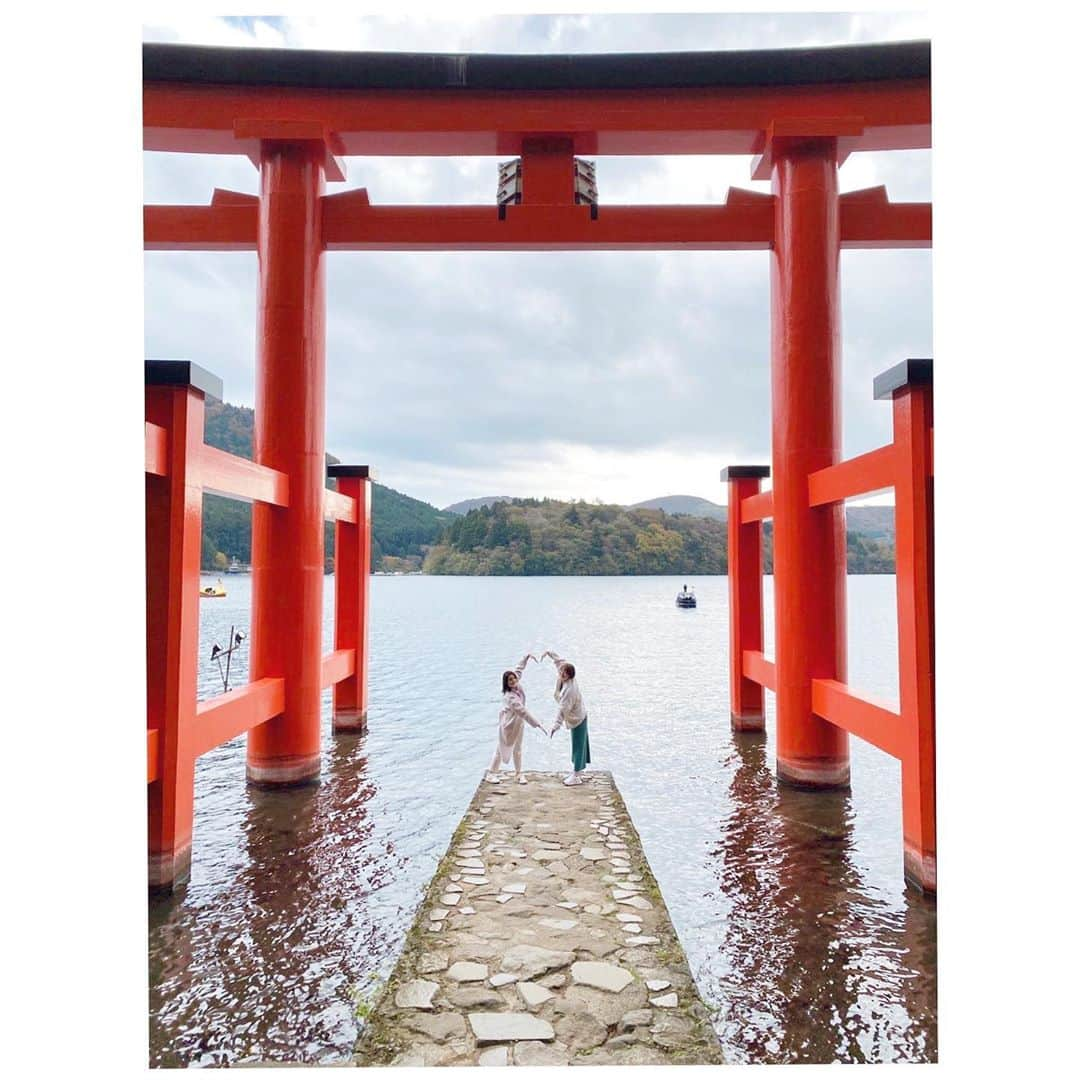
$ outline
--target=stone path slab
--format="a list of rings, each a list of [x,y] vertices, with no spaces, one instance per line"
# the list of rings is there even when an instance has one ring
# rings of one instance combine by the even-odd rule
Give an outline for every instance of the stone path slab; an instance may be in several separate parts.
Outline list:
[[[663,900],[643,854],[639,838],[609,773],[590,771],[587,783],[566,788],[560,774],[530,773],[528,785],[482,783],[427,890],[394,971],[366,1020],[354,1059],[356,1065],[545,1065],[722,1064],[721,1052]],[[451,878],[467,882],[469,905],[459,906]]]

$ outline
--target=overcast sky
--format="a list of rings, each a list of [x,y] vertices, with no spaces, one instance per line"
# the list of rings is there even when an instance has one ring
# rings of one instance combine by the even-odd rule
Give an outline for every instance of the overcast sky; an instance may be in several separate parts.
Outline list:
[[[725,464],[769,461],[769,266],[766,252],[584,253],[335,253],[327,256],[327,449],[346,462],[373,464],[382,483],[440,506],[469,497],[502,494],[581,498],[626,503],[679,492],[725,502],[719,471]],[[463,52],[579,52],[770,48],[929,38],[925,16],[866,14],[517,16],[458,18],[179,19],[145,26],[144,40],[258,46]],[[228,402],[254,403],[255,253],[146,253],[146,356],[192,359],[222,377]],[[932,356],[930,251],[843,252],[841,268],[843,325],[845,454],[859,453],[890,441],[890,409],[871,397],[872,376],[908,356]],[[596,163],[601,203],[724,202],[729,185],[768,192],[768,183],[750,181],[748,157],[605,158]],[[373,203],[492,203],[497,159],[349,158],[346,183],[327,185],[330,192],[365,186]],[[147,203],[207,203],[214,186],[256,193],[258,176],[247,158],[146,153],[144,159]],[[930,201],[930,153],[854,154],[840,170],[841,191],[885,183],[893,201]]]

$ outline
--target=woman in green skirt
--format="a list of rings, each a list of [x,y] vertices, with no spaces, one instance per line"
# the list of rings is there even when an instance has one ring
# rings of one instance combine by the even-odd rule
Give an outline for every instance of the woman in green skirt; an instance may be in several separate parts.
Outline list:
[[[558,676],[554,694],[557,705],[557,714],[550,734],[554,736],[555,732],[564,724],[570,729],[572,770],[563,781],[568,786],[582,784],[586,766],[591,761],[588,730],[588,719],[582,696],[576,681],[576,670],[573,664],[549,650],[542,655],[551,658],[557,668]]]

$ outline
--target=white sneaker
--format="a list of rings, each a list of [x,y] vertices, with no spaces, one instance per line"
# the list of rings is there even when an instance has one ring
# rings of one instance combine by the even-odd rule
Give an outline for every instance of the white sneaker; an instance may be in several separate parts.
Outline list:
[[[581,784],[582,782],[580,778],[576,773],[573,773],[564,778],[563,783],[566,786],[576,786]]]
[[[485,781],[492,784],[497,784],[501,782],[501,778],[496,774],[492,773],[488,773],[485,777]]]
[[[517,774],[517,783],[523,785],[527,784],[528,782],[524,774]]]

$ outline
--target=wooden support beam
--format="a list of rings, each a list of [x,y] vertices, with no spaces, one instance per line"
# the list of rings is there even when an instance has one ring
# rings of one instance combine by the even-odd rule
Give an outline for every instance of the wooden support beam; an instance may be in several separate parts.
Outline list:
[[[324,198],[323,235],[328,251],[401,250],[768,250],[772,240],[773,215],[770,195],[750,204],[703,206],[601,206],[594,221],[589,205],[510,205],[501,221],[497,206],[373,206],[358,202],[338,201],[340,195]]]
[[[144,249],[148,251],[255,251],[257,246],[258,216],[258,199],[246,204],[222,204],[206,206],[192,205],[144,205]]]
[[[856,151],[930,147],[931,113],[929,78],[913,77],[839,84],[695,88],[527,90],[484,91],[447,86],[436,89],[374,90],[308,86],[196,84],[192,82],[146,81],[143,88],[144,149],[155,151],[233,154],[245,151],[236,138],[236,118],[266,116],[314,125],[339,137],[338,152],[347,156],[390,155],[455,156],[520,154],[525,138],[556,133],[573,138],[575,155],[753,154],[759,151],[761,135],[778,117],[797,116],[805,121],[842,115],[861,117],[862,129],[849,148]]]
[[[285,684],[282,678],[263,678],[239,688],[200,702],[197,707],[191,734],[191,743],[196,757],[265,722],[283,711],[285,700]]]
[[[356,500],[331,489],[326,489],[324,499],[324,516],[327,521],[339,521],[350,524],[355,524],[357,520]]]
[[[885,704],[855,693],[849,686],[836,680],[814,679],[812,683],[812,706],[815,714],[837,727],[868,742],[896,758],[902,759],[907,741],[903,728],[903,720],[899,713]]]
[[[167,472],[167,431],[160,425],[145,421],[145,472],[157,476],[165,476]]]
[[[760,651],[764,645],[762,531],[761,522],[745,523],[743,513],[747,502],[760,493],[761,481],[770,473],[767,466],[733,466],[725,467],[721,475],[728,482],[728,555],[729,623],[728,634],[731,723],[733,731],[759,732],[764,730],[764,699],[761,685],[745,675],[743,658],[746,651]]]
[[[338,683],[352,676],[355,672],[355,664],[356,656],[355,649],[346,648],[336,650],[323,656],[322,665],[321,688],[325,689]]]
[[[776,688],[776,668],[775,663],[766,659],[762,652],[754,650],[745,650],[743,654],[743,676],[775,692]]]
[[[152,783],[160,778],[160,734],[158,728],[147,729],[147,784]]]
[[[879,187],[846,193],[839,196],[841,247],[847,249],[886,248],[930,248],[932,241],[932,205],[928,203],[890,203],[884,185]]]
[[[811,506],[825,505],[862,495],[893,487],[895,479],[895,456],[893,444],[889,444],[859,456],[816,471],[808,477],[809,502]]]
[[[771,490],[744,499],[742,503],[742,523],[747,524],[767,519],[773,517],[773,494]]]
[[[773,196],[757,193],[741,193],[752,198],[732,196],[726,204],[704,205],[600,206],[595,220],[585,205],[510,205],[501,220],[496,205],[462,206],[371,205],[363,188],[323,198],[323,240],[328,251],[489,250],[769,250],[773,239]],[[244,203],[218,202],[209,206],[144,206],[144,249],[150,251],[256,251],[258,220],[257,199]],[[930,247],[930,204],[884,204],[869,199],[846,204],[841,200],[841,248]]]
[[[199,459],[200,477],[204,490],[214,494],[249,502],[261,502],[281,507],[289,505],[289,489],[288,476],[281,472],[209,446],[204,445]]]

